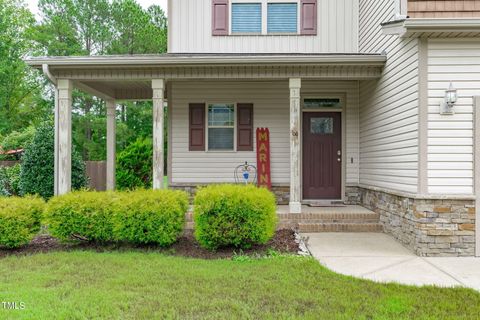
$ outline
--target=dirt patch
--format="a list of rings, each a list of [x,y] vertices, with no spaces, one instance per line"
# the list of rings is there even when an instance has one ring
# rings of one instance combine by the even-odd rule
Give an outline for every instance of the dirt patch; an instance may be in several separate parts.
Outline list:
[[[58,240],[48,235],[40,235],[34,238],[31,243],[20,248],[9,250],[0,248],[0,258],[13,255],[26,255],[59,251],[92,250],[97,252],[126,251],[153,252],[157,252],[165,254],[185,257],[209,259],[230,258],[236,255],[247,255],[252,256],[268,254],[272,250],[282,253],[289,253],[296,254],[299,250],[299,245],[296,241],[294,231],[285,229],[283,230],[278,230],[270,242],[264,245],[258,245],[251,248],[242,250],[237,248],[223,248],[214,252],[201,248],[195,239],[191,231],[186,231],[184,235],[178,239],[176,243],[167,248],[161,248],[157,246],[135,246],[115,243],[101,244],[86,242],[62,243]]]

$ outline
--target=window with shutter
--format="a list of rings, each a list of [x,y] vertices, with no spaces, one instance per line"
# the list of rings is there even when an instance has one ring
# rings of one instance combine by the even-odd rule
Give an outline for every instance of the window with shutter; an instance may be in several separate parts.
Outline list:
[[[253,151],[253,104],[240,104],[240,102],[237,106],[237,151]]]
[[[189,151],[205,151],[205,104],[190,104],[189,107]]]
[[[228,16],[229,4],[228,0],[212,0],[212,35],[219,36],[228,35],[229,21]]]

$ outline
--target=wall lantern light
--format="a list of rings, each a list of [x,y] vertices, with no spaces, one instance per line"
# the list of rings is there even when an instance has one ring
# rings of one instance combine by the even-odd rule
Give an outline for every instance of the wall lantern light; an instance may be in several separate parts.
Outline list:
[[[454,88],[452,83],[451,82],[449,88],[445,93],[445,97],[444,101],[440,103],[440,114],[445,115],[453,115],[454,113],[453,108],[458,99],[458,97],[457,90]]]

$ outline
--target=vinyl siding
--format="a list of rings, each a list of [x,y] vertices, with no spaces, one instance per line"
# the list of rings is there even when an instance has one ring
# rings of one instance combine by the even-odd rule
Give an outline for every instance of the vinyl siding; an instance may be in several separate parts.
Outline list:
[[[173,0],[169,12],[169,53],[176,53],[316,53],[351,53],[358,52],[358,0],[326,0],[318,1],[318,34],[314,36],[288,35],[246,35],[224,36],[212,36],[211,25],[211,0]]]
[[[474,178],[473,165],[473,96],[480,96],[480,42],[476,39],[433,39],[428,41],[428,106],[429,110],[428,121],[428,188],[430,193],[437,194],[472,194]],[[458,91],[459,100],[454,109],[455,115],[439,115],[439,104],[444,99],[445,91],[449,86],[450,81]]]
[[[257,82],[234,82],[172,82],[172,91],[171,111],[172,119],[172,184],[195,184],[229,182],[233,182],[233,176],[234,168],[246,161],[250,163],[256,163],[256,152],[188,152],[188,104],[200,102],[241,102],[254,104],[254,129],[261,127],[269,127],[271,137],[271,161],[272,181],[273,185],[289,185],[290,174],[289,117],[289,90],[287,81]],[[342,93],[346,94],[347,109],[346,113],[347,155],[346,180],[347,185],[358,185],[358,81],[334,81],[326,82],[304,81],[302,85],[302,94],[310,96],[323,93]]]
[[[395,15],[395,1],[360,0],[360,8],[359,47],[361,52],[368,53],[386,52],[388,59],[381,78],[377,80],[360,82],[360,185],[410,193],[417,193],[418,185],[418,65],[418,39],[401,39],[396,36],[386,36],[382,34],[380,23],[390,21]]]

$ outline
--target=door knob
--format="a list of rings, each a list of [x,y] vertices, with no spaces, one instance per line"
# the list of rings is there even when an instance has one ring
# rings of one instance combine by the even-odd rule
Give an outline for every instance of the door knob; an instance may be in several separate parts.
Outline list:
[[[341,150],[338,150],[337,153],[338,156],[341,156],[342,153]]]
[[[337,161],[340,162],[341,162],[341,158],[337,158]]]

